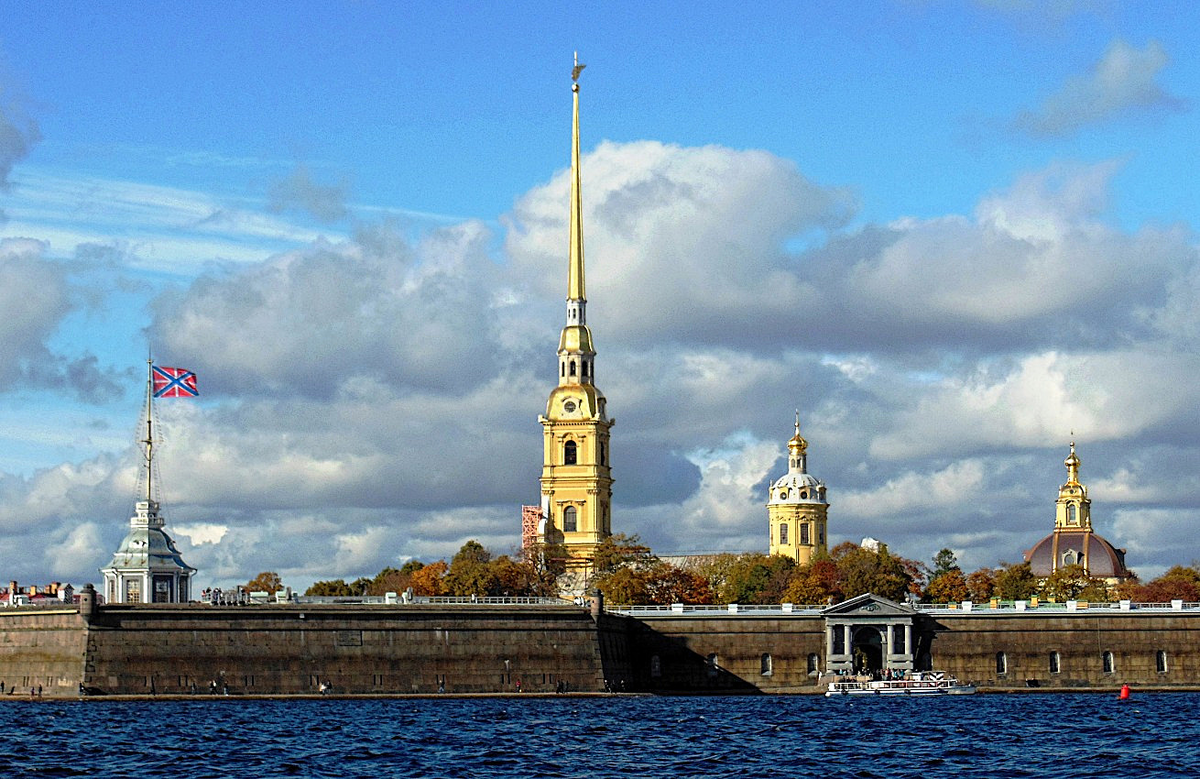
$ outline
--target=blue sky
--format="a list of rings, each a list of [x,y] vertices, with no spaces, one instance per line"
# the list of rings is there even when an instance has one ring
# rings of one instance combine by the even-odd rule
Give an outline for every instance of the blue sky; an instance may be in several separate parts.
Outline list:
[[[571,52],[587,65],[581,80],[590,311],[599,351],[598,380],[616,417],[614,529],[642,534],[661,552],[765,549],[765,482],[780,472],[795,407],[810,443],[810,470],[829,484],[833,541],[873,535],[922,560],[948,545],[971,567],[1014,560],[1050,529],[1067,440],[1076,435],[1097,526],[1144,576],[1200,557],[1190,538],[1200,511],[1195,376],[1200,265],[1197,261],[1197,13],[1190,3],[992,2],[562,4],[184,3],[163,6],[6,3],[0,28],[0,232],[5,316],[0,362],[0,553],[17,579],[90,580],[115,548],[132,507],[133,437],[148,339],[163,362],[198,370],[203,401],[164,405],[163,498],[171,528],[204,584],[232,584],[275,569],[292,585],[450,554],[469,537],[506,552],[516,542],[520,504],[537,502],[541,409],[550,386],[563,301]]]

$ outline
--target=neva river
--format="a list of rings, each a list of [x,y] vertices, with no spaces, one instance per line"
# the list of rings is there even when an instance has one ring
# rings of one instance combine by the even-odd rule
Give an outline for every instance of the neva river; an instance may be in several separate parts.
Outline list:
[[[304,777],[384,778],[389,777],[815,777],[1184,777],[1200,775],[1200,693],[1136,693],[1128,702],[1118,702],[1115,689],[1111,695],[1067,694],[982,695],[936,699],[832,700],[810,696],[654,698],[650,697],[257,701],[222,698],[180,702],[0,702],[5,737],[0,740],[0,777],[170,777],[174,779]]]

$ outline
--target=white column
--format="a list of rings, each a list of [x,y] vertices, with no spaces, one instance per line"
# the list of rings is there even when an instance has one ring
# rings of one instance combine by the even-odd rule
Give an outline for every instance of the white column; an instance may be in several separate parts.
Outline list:
[[[893,654],[894,640],[894,630],[895,626],[892,624],[888,624],[887,627],[885,653],[883,660],[883,664],[885,668],[890,668],[891,666],[890,660]]]
[[[913,661],[915,661],[915,657],[912,642],[912,624],[904,624],[905,648],[905,654]]]

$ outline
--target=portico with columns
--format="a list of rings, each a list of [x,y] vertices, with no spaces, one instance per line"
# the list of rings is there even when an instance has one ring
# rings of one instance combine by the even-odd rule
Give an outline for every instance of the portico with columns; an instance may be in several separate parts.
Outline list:
[[[920,666],[928,664],[928,651],[922,664],[918,662],[922,654],[920,648],[919,613],[911,607],[868,593],[830,607],[822,611],[825,622],[826,671],[836,673],[924,670]]]

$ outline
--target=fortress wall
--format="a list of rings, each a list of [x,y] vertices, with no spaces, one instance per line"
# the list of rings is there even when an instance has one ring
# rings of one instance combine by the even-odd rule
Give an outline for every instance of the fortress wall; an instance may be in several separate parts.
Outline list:
[[[1041,687],[1045,688],[1112,687],[1127,683],[1135,686],[1200,686],[1200,613],[1080,612],[1073,615],[972,615],[938,616],[935,621],[932,655],[935,667],[988,687],[1011,688]],[[1113,652],[1113,673],[1104,672],[1103,652]],[[1156,654],[1160,650],[1165,651],[1166,672],[1158,673]],[[1050,672],[1050,652],[1059,653],[1059,673]],[[998,674],[997,653],[1003,652],[1007,671]]]
[[[40,608],[0,608],[0,681],[4,682],[4,696],[17,695],[29,697],[31,687],[42,686],[44,696],[77,696],[85,662],[86,636],[85,624],[75,608],[50,609]]]
[[[1070,615],[1060,612],[1053,616],[1020,614],[939,616],[924,622],[926,634],[934,669],[947,671],[961,679],[995,689],[1118,687],[1124,683],[1146,687],[1200,687],[1200,614],[1085,612]],[[631,638],[631,671],[639,689],[664,692],[818,692],[817,679],[808,673],[808,655],[817,653],[821,670],[826,661],[824,618],[816,615],[772,616],[687,614],[671,616],[638,616]],[[1113,652],[1114,673],[1104,673],[1102,652]],[[1049,652],[1059,651],[1060,672],[1050,673]],[[1156,651],[1166,651],[1167,672],[1157,672]],[[996,674],[997,652],[1004,652],[1008,672]],[[770,655],[770,675],[762,674],[762,655]],[[716,655],[716,669],[706,661],[711,653]]]
[[[632,675],[639,689],[663,692],[816,692],[817,678],[808,673],[808,656],[815,653],[824,662],[825,624],[821,617],[812,615],[782,616],[668,616],[638,617],[631,639]],[[764,674],[763,655],[769,655],[769,674]],[[708,659],[715,654],[715,664]]]
[[[436,693],[442,685],[446,693],[513,692],[520,681],[522,691],[553,692],[561,679],[573,692],[604,689],[598,632],[589,612],[573,607],[469,606],[330,606],[280,605],[218,608],[202,605],[170,606],[103,606],[89,630],[86,685],[96,694],[188,693],[193,687],[205,694],[213,681],[233,694],[312,694],[322,681],[331,684],[334,693]]]

